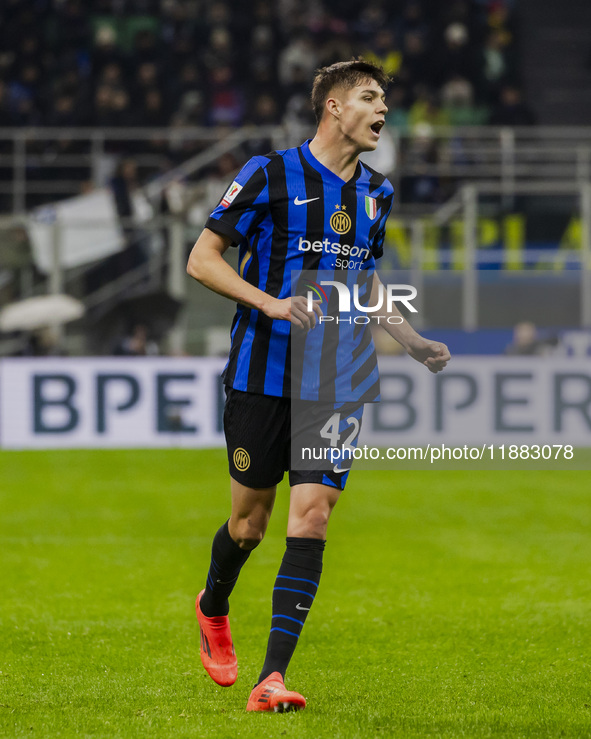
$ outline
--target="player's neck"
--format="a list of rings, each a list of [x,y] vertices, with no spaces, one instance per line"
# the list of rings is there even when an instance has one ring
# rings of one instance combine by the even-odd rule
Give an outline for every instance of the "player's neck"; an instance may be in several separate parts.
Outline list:
[[[309,145],[310,152],[320,163],[344,181],[350,180],[355,173],[357,166],[359,154],[357,148],[343,140],[342,136],[334,137],[327,133],[319,130]]]

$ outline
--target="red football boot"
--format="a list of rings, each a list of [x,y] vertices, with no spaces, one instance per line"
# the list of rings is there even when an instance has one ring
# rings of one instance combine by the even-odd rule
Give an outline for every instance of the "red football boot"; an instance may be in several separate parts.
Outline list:
[[[201,660],[206,671],[217,684],[225,687],[233,685],[237,678],[237,661],[230,631],[229,616],[208,617],[203,614],[199,606],[204,590],[199,593],[196,602],[196,613],[200,628],[200,652]]]
[[[306,704],[305,698],[297,692],[289,691],[285,688],[284,681],[279,672],[274,672],[253,689],[250,695],[246,710],[249,711],[266,711],[283,712],[299,710],[305,708]]]

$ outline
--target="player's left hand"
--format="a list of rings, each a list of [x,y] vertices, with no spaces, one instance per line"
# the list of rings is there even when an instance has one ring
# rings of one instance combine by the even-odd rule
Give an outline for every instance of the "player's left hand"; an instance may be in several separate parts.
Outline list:
[[[447,346],[441,342],[425,340],[421,338],[421,341],[409,348],[408,352],[411,357],[420,362],[433,373],[439,372],[445,368],[451,356]]]

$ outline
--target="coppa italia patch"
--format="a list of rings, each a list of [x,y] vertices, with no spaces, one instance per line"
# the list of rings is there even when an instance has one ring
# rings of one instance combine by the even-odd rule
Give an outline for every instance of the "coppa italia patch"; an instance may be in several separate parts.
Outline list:
[[[239,193],[243,188],[243,186],[239,184],[234,180],[221,200],[222,207],[227,208],[233,201]]]

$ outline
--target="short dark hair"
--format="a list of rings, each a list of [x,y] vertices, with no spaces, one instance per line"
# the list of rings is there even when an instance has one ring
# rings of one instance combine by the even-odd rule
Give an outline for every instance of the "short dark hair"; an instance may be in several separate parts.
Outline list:
[[[314,78],[311,96],[312,105],[317,122],[320,123],[329,94],[334,87],[341,87],[346,90],[352,89],[365,80],[373,79],[385,90],[391,80],[383,69],[379,66],[360,58],[342,62],[338,62],[318,70]]]

